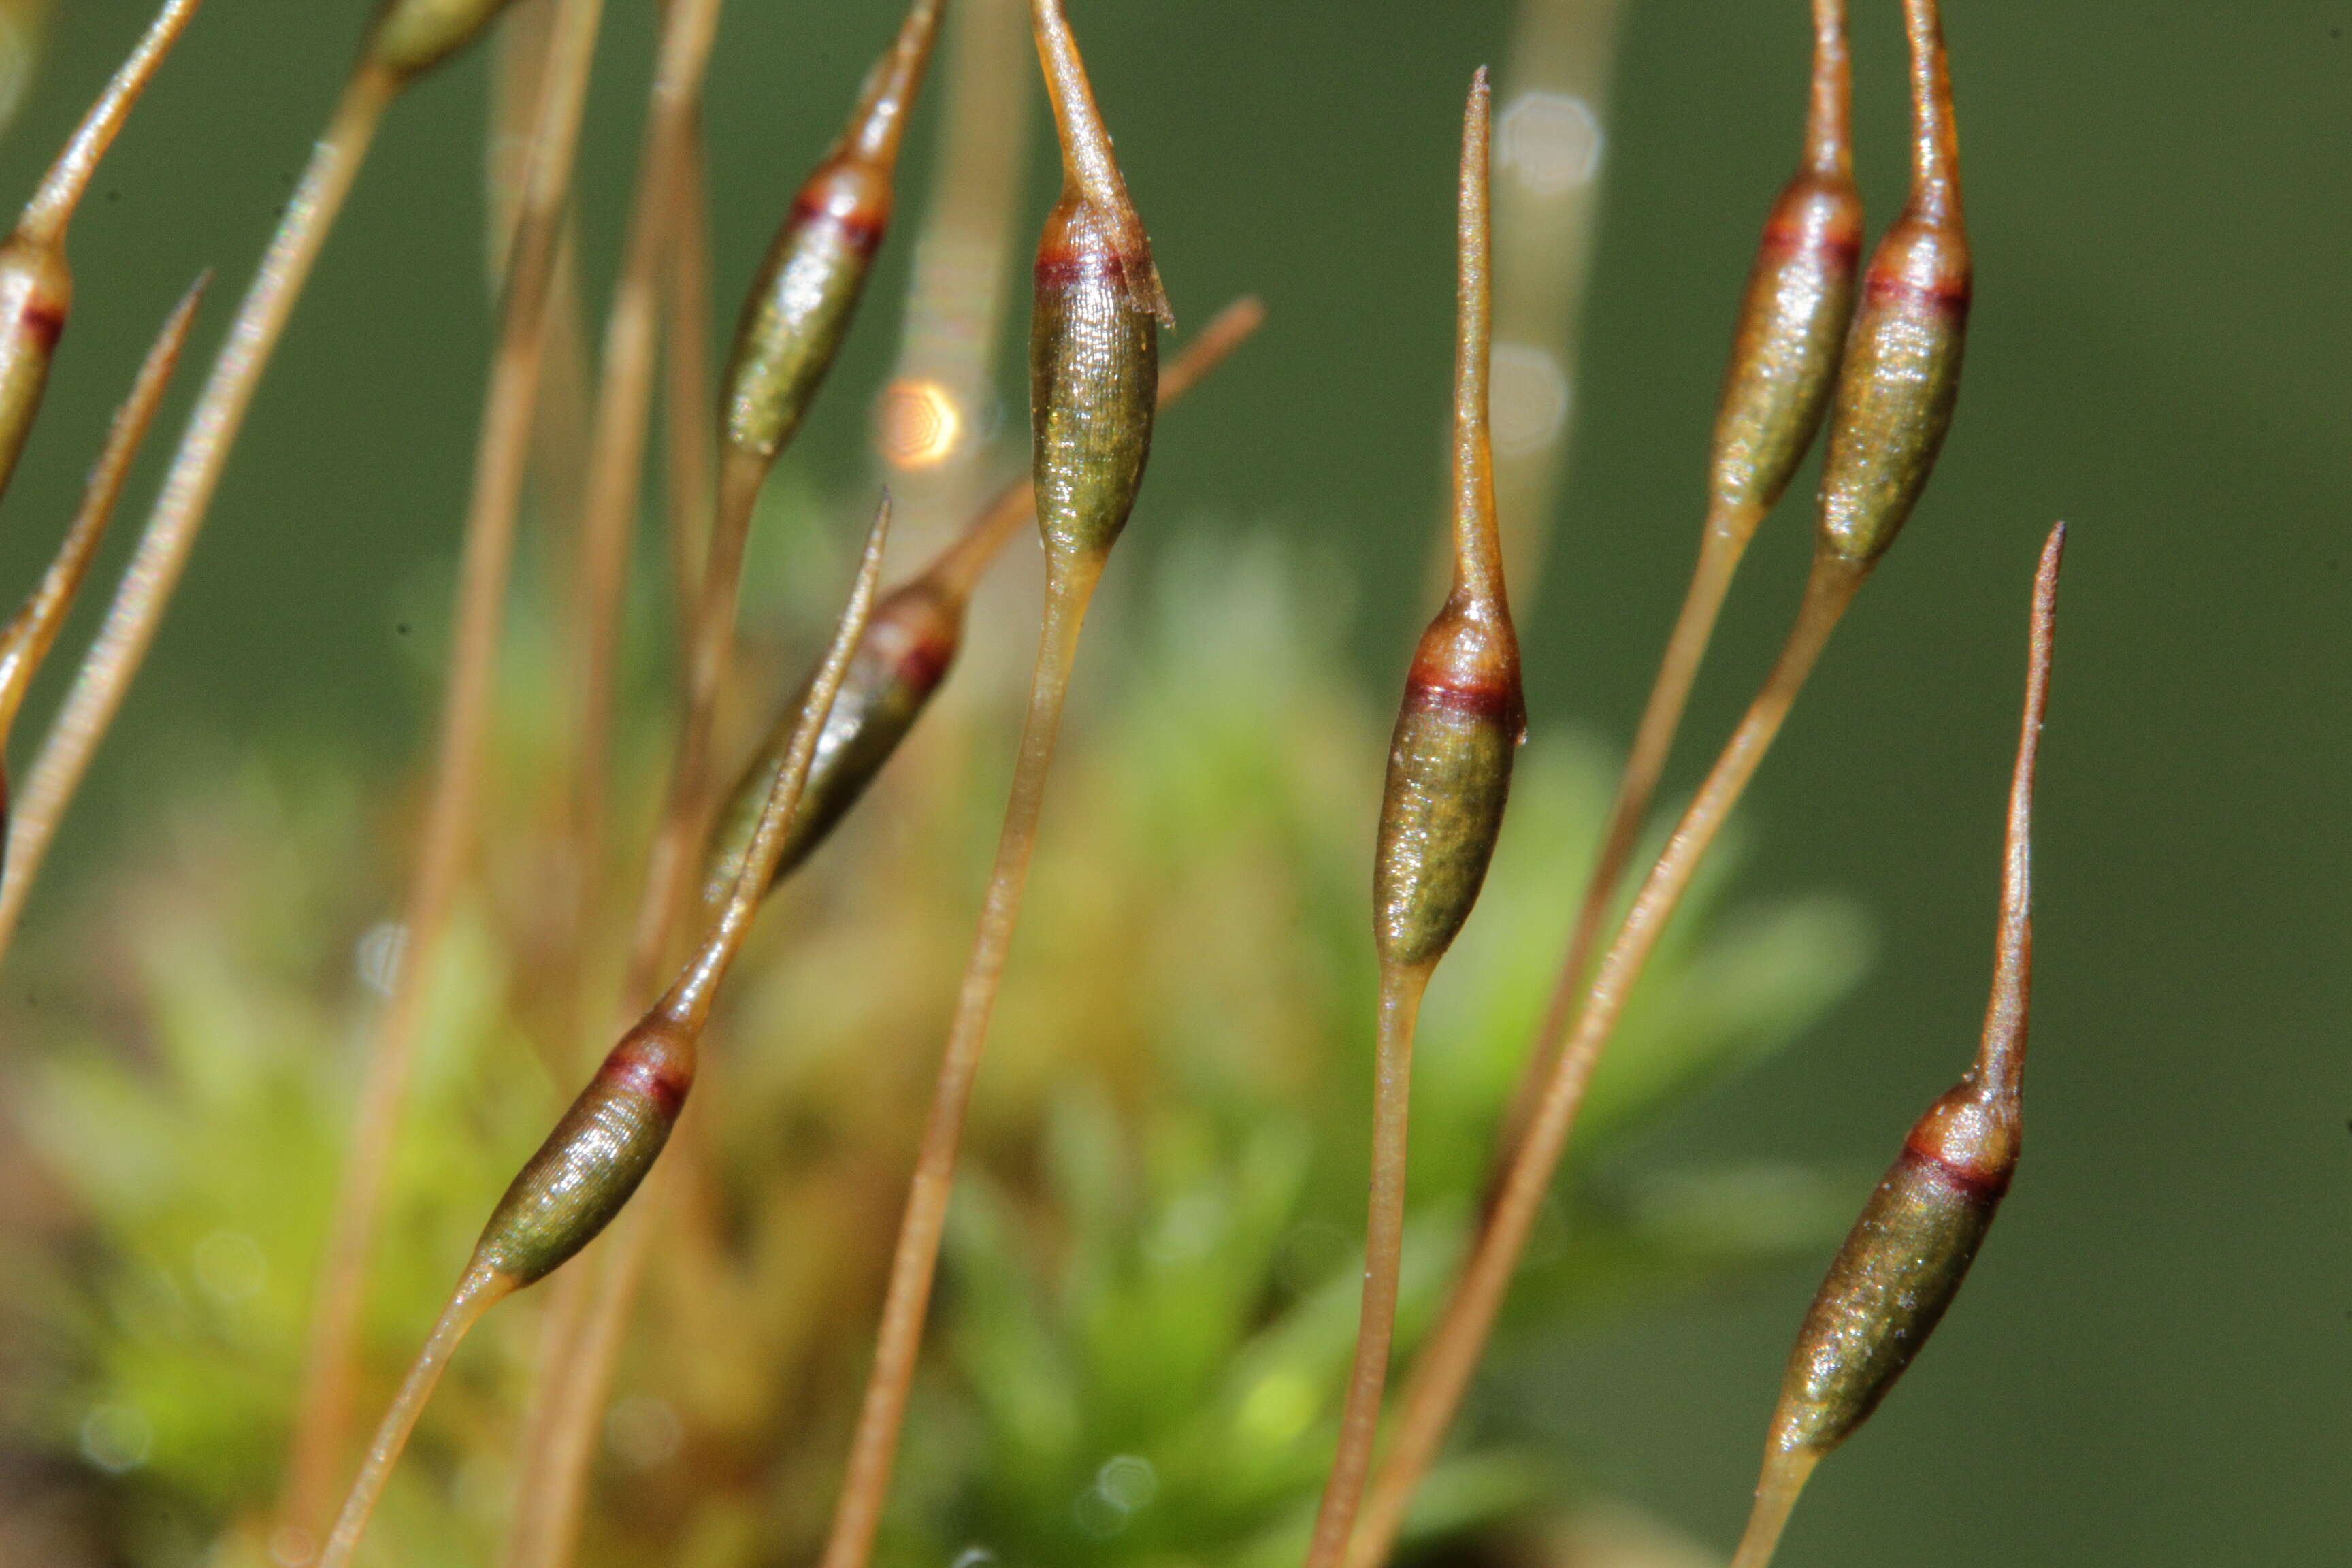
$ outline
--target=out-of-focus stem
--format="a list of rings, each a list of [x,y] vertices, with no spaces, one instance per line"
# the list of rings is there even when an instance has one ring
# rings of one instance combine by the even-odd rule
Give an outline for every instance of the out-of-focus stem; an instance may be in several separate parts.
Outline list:
[[[8,868],[0,883],[0,946],[16,925],[50,842],[150,646],[186,564],[229,454],[266,367],[400,81],[385,70],[363,67],[354,77],[310,163],[216,358],[109,614],[50,730],[14,818]]]
[[[1710,453],[1710,498],[1696,564],[1629,752],[1541,1029],[1506,1114],[1494,1167],[1497,1178],[1506,1167],[1586,984],[1595,946],[1655,794],[1725,599],[1754,532],[1780,499],[1822,421],[1852,309],[1862,229],[1861,202],[1851,175],[1850,78],[1843,0],[1814,0],[1815,47],[1802,165],[1779,198],[1765,227],[1742,305]]]
[[[667,532],[678,625],[689,625],[700,578],[703,534],[712,512],[716,488],[714,457],[717,440],[710,355],[712,298],[709,223],[705,156],[699,122],[689,128],[678,162],[671,211],[671,239],[665,269],[667,323],[663,332],[666,429],[665,464],[668,494]]]
[[[460,564],[456,624],[432,788],[416,868],[404,916],[404,949],[364,1076],[355,1130],[331,1224],[281,1513],[288,1540],[308,1535],[315,1523],[346,1427],[357,1382],[359,1314],[397,1124],[439,944],[470,859],[519,510],[540,383],[553,262],[569,196],[590,72],[602,16],[602,0],[562,0],[551,48],[549,90],[544,93],[483,415]]]
[[[1079,636],[1105,557],[1090,555],[1053,564],[1033,687],[999,846],[928,1115],[893,1258],[874,1360],[821,1568],[860,1568],[867,1561],[888,1489],[926,1321],[966,1113],[1022,902]]]
[[[666,16],[621,268],[606,322],[593,435],[574,616],[576,669],[571,840],[572,863],[583,870],[596,864],[605,826],[609,740],[613,720],[622,603],[635,518],[639,505],[661,316],[660,287],[666,233],[674,220],[682,165],[690,155],[693,132],[722,0],[674,0]],[[642,996],[665,954],[656,952],[641,965],[631,996]]]
[[[485,1311],[515,1290],[514,1281],[486,1267],[470,1270],[445,1309],[376,1432],[351,1493],[319,1560],[320,1568],[346,1568],[401,1452],[456,1350]]]
[[[100,543],[139,451],[172,378],[211,275],[206,273],[197,280],[173,310],[142,363],[130,393],[115,415],[107,441],[89,477],[80,508],[36,592],[0,635],[0,840],[8,834],[7,775],[5,762],[5,744],[31,683],[54,646]],[[5,933],[0,933],[0,958],[5,958]],[[0,867],[5,867],[6,845],[0,842]]]
[[[1547,559],[1552,518],[1576,417],[1576,388],[1582,328],[1608,147],[1610,96],[1623,0],[1521,0],[1497,95],[1497,159],[1495,208],[1497,507],[1510,583],[1524,605],[1538,589]]]

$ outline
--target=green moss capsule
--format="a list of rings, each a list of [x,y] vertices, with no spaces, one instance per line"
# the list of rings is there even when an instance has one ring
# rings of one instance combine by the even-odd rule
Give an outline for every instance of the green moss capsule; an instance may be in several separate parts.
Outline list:
[[[1482,70],[1465,120],[1459,223],[1459,310],[1454,443],[1454,560],[1452,593],[1419,643],[1392,740],[1375,858],[1375,934],[1383,965],[1421,969],[1435,964],[1460,930],[1482,888],[1506,807],[1513,760],[1526,726],[1519,656],[1506,591],[1494,502],[1487,383],[1492,319],[1487,210],[1489,87]]]
[[[895,171],[907,118],[922,79],[937,28],[940,0],[917,0],[891,49],[870,73],[844,135],[802,187],[751,286],[725,379],[725,434],[730,445],[763,462],[772,460],[796,432],[847,331],[892,214]]]
[[[967,599],[930,573],[892,592],[877,605],[817,742],[801,804],[791,821],[772,881],[779,881],[798,867],[854,806],[906,736],[943,679],[961,646]],[[793,729],[809,689],[805,682],[789,700],[778,725],[745,770],[721,817],[704,871],[703,896],[708,904],[724,900],[740,870],[763,804],[786,762]]]
[[[447,60],[478,38],[513,0],[384,0],[374,18],[363,47],[363,61],[404,81],[421,74]]]
[[[1845,353],[1831,421],[1821,496],[1822,547],[1853,564],[1867,567],[1891,545],[1924,489],[1948,427],[1958,391],[1972,288],[1971,262],[1961,203],[1958,148],[1947,61],[1936,7],[1923,0],[1906,0],[1913,56],[1914,167],[1909,204],[1874,253]]]
[[[521,1286],[536,1282],[568,1260],[605,1227],[636,1191],[667,1142],[694,1080],[696,1051],[694,1031],[656,1015],[641,1023],[616,1045],[533,1156],[526,1163],[499,1203],[477,1246],[475,1258]]]
[[[1842,3],[1816,4],[1816,55],[1805,166],[1785,186],[1768,218],[1745,294],[1714,435],[1711,476],[1713,500],[1725,516],[1759,519],[1777,504],[1820,426],[1828,405],[1853,307],[1863,228],[1862,201],[1853,180],[1848,127],[1849,72]]]
[[[1031,367],[1034,465],[1040,530],[1050,559],[1100,558],[1115,544],[1132,510],[1150,456],[1158,381],[1157,327],[1173,322],[1143,226],[1128,195],[1066,20],[1055,0],[1034,0],[1033,11],[1038,47],[1054,104],[1065,165],[1064,191],[1044,226],[1035,263]]]

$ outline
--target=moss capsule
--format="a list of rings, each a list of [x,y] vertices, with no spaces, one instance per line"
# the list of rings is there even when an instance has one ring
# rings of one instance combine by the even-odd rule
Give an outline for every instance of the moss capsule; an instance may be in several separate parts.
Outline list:
[[[403,82],[435,68],[463,49],[486,30],[512,0],[384,0],[373,21],[363,47],[362,61]]]
[[[967,601],[928,573],[894,591],[877,605],[819,738],[801,804],[791,822],[772,880],[780,880],[798,867],[854,806],[919,717],[960,650]],[[709,904],[724,899],[740,871],[764,800],[784,764],[793,729],[809,690],[805,682],[786,704],[785,716],[747,767],[720,820],[704,872],[703,897]]]
[[[1128,195],[1058,0],[1034,0],[1034,28],[1064,153],[1063,195],[1045,225],[1035,261],[1031,371],[1034,465],[1040,530],[1050,558],[1101,557],[1114,545],[1131,511],[1148,462],[1154,424],[1158,367],[1157,327],[1173,322],[1144,228]]]
[[[1725,516],[1759,519],[1776,505],[1817,432],[1826,411],[1853,310],[1862,238],[1863,205],[1853,178],[1847,108],[1849,67],[1841,0],[1816,0],[1816,61],[1805,164],[1782,190],[1766,224],[1743,300],[1712,444],[1712,499]]]
[[[1419,968],[1435,963],[1465,922],[1483,884],[1506,806],[1513,759],[1526,727],[1518,649],[1507,604],[1494,504],[1487,393],[1491,308],[1486,210],[1488,87],[1481,71],[1465,122],[1460,221],[1460,299],[1454,437],[1454,564],[1451,595],[1421,639],[1408,679],[1390,754],[1375,862],[1376,934],[1382,964]]]
[[[693,1082],[696,1051],[694,1033],[672,1019],[655,1016],[637,1025],[612,1051],[503,1195],[477,1245],[476,1258],[521,1286],[535,1282],[568,1260],[605,1227],[635,1191],[667,1142]]]
[[[1908,203],[1873,256],[1844,355],[1830,425],[1821,497],[1822,546],[1854,565],[1868,567],[1892,544],[1927,483],[1950,422],[1958,387],[1972,289],[1971,261],[1962,210],[1957,137],[1948,66],[1937,6],[1932,0],[1905,0],[1912,54],[1914,114],[1912,186]]]
[[[872,68],[844,135],[802,187],[751,286],[725,380],[725,434],[730,445],[762,461],[772,460],[795,433],[840,347],[892,216],[896,166],[908,111],[921,83],[937,28],[940,0],[917,0],[890,51]]]
[[[1757,1504],[1735,1568],[1762,1568],[1811,1468],[1869,1417],[1916,1356],[1957,1296],[2011,1184],[2021,1143],[2021,1084],[2027,1042],[2032,951],[2031,878],[2032,798],[2054,640],[2055,595],[2066,533],[2062,523],[2045,542],[2036,579],[2024,716],[2010,798],[1994,979],[1978,1057],[1968,1074],[1918,1121],[1833,1261],[1801,1329],[1772,1422]]]

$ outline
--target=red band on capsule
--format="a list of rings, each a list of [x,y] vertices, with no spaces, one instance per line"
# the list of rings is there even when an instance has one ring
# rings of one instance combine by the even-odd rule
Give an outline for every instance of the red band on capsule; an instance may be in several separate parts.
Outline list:
[[[613,1090],[634,1094],[653,1103],[666,1120],[675,1121],[692,1086],[692,1073],[677,1051],[665,1042],[633,1036],[620,1044],[608,1056],[598,1075]]]
[[[879,247],[892,215],[889,184],[856,164],[839,163],[819,171],[803,187],[795,198],[787,224],[793,229],[827,223],[838,232],[845,244],[869,257]]]
[[[67,311],[47,302],[35,302],[27,305],[19,314],[19,324],[28,337],[37,342],[44,352],[53,351],[67,323]]]

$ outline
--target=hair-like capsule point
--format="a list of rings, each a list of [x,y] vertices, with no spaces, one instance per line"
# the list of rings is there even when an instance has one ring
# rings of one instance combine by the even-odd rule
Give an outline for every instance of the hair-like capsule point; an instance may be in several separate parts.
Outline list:
[[[1052,102],[1065,170],[1063,193],[1044,226],[1036,258],[1032,342],[1032,407],[1034,475],[1040,530],[1050,561],[1102,556],[1114,545],[1132,510],[1150,456],[1156,404],[1159,325],[1174,323],[1143,225],[1129,198],[1059,0],[1033,0],[1034,30]]]
[[[791,819],[771,887],[797,868],[857,803],[922,713],[960,651],[968,599],[930,571],[893,591],[877,605],[817,742],[799,806]],[[777,725],[744,770],[720,817],[703,871],[703,901],[712,907],[725,901],[742,868],[765,801],[782,772],[811,683],[803,682],[788,701]]]
[[[1907,205],[1874,253],[1845,351],[1833,406],[1821,492],[1822,546],[1853,564],[1868,567],[1893,543],[1924,489],[1949,426],[1959,384],[1972,286],[1971,263],[1960,195],[1958,153],[1948,64],[1936,0],[1905,0],[1912,58],[1914,116],[1912,186]]]
[[[937,31],[941,0],[916,0],[889,51],[872,68],[842,136],[800,189],[748,293],[724,382],[725,433],[730,445],[762,461],[772,460],[794,435],[840,347],[892,216],[896,167],[909,110],[923,80]]]
[[[2021,1093],[2032,974],[2031,853],[2032,797],[2054,639],[2055,594],[2065,537],[2063,523],[2049,536],[2037,574],[2024,717],[2010,801],[1995,974],[1979,1051],[1969,1073],[1919,1120],[1836,1258],[1801,1331],[1773,1423],[1769,1445],[1773,1455],[1827,1452],[1866,1420],[1911,1363],[1955,1298],[2011,1184],[2021,1142]]]
[[[1851,171],[1850,71],[1843,0],[1815,0],[1816,45],[1804,165],[1781,191],[1764,228],[1742,303],[1712,444],[1712,498],[1723,515],[1751,527],[1778,502],[1819,429],[1828,405],[1853,307],[1863,234],[1863,207]]]
[[[1375,933],[1382,963],[1414,968],[1435,964],[1460,930],[1478,896],[1501,826],[1515,752],[1526,729],[1519,653],[1508,607],[1494,503],[1487,389],[1491,332],[1488,184],[1491,98],[1486,71],[1475,79],[1465,121],[1458,238],[1460,269],[1454,451],[1455,570],[1449,598],[1423,634],[1410,670],[1389,761],[1375,861]]]
[[[403,83],[429,70],[460,52],[484,32],[512,0],[383,0],[372,24],[362,53],[364,65],[384,70]]]

